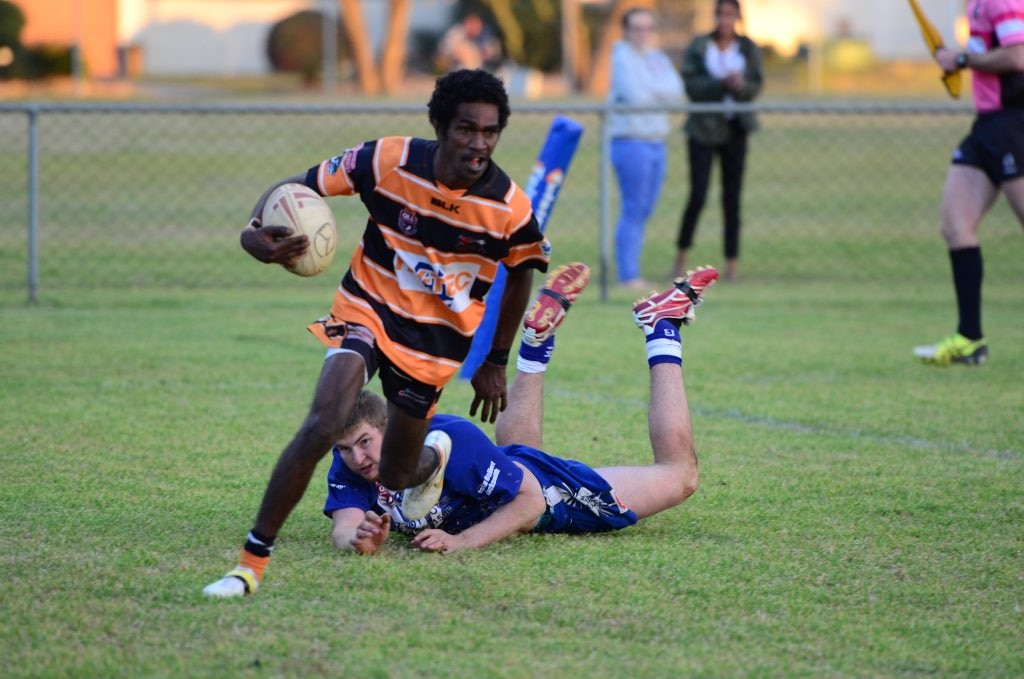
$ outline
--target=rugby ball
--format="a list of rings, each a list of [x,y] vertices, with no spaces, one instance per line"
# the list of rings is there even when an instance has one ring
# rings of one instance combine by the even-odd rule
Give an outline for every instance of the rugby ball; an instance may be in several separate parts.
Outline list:
[[[307,277],[319,274],[329,266],[334,258],[337,242],[337,230],[334,215],[324,199],[308,187],[295,183],[288,183],[277,188],[270,194],[263,208],[262,226],[285,226],[293,229],[294,235],[305,234],[309,240],[309,247],[292,265],[285,268],[298,275]]]

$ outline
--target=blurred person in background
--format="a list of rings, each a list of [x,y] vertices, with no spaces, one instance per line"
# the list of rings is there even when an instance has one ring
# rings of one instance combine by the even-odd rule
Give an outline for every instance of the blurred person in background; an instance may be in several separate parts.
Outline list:
[[[655,209],[666,173],[666,138],[670,130],[668,114],[653,111],[610,115],[611,157],[620,188],[620,212],[615,234],[617,277],[619,286],[637,291],[648,291],[651,285],[642,278],[640,263],[647,221]],[[613,46],[609,100],[614,104],[653,106],[681,102],[683,97],[683,83],[671,61],[664,53],[656,48],[656,17],[650,10],[634,7],[623,14],[621,22],[624,38]]]
[[[688,251],[692,247],[699,218],[706,199],[714,156],[718,155],[720,160],[724,230],[725,281],[737,281],[737,262],[740,250],[741,198],[749,134],[758,128],[758,120],[754,112],[732,113],[714,113],[696,112],[690,114],[684,127],[687,138],[690,174],[690,193],[682,218],[677,243],[678,248],[672,276],[677,277],[685,269]],[[696,103],[751,102],[760,94],[763,82],[763,62],[760,48],[749,38],[737,32],[737,25],[742,18],[739,0],[717,0],[715,4],[715,28],[712,33],[697,37],[689,46],[684,56],[682,73],[689,99]]]
[[[944,72],[971,69],[973,98],[977,114],[969,134],[954,152],[946,179],[941,208],[941,233],[948,247],[958,311],[958,330],[936,344],[916,347],[912,352],[922,363],[938,366],[983,364],[987,360],[988,348],[981,322],[983,262],[977,231],[983,217],[993,205],[1002,190],[1018,220],[1024,227],[1024,0],[970,0],[967,9],[971,35],[965,52],[939,47],[934,56]]]
[[[494,32],[488,27],[478,13],[469,12],[460,21],[449,28],[442,37],[438,45],[437,63],[441,71],[482,68],[492,72],[498,69],[501,64],[503,56],[501,44]]]

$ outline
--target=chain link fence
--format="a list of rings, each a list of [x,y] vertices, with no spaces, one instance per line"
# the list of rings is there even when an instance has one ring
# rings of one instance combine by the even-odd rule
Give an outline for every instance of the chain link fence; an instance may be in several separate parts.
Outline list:
[[[76,288],[210,287],[308,284],[278,268],[257,264],[238,246],[238,234],[259,194],[272,182],[298,173],[358,142],[386,135],[433,136],[424,105],[161,105],[53,103],[0,105],[0,288],[35,291],[58,292]],[[971,110],[950,106],[756,104],[763,128],[751,137],[744,194],[741,263],[744,276],[812,281],[899,278],[946,285],[949,276],[944,244],[938,234],[939,204],[950,152],[970,127]],[[548,227],[556,261],[583,260],[609,274],[611,234],[618,212],[618,190],[602,146],[606,105],[549,106],[517,104],[494,158],[519,184],[525,184],[554,115],[565,115],[583,124],[586,129]],[[644,276],[652,280],[666,279],[674,256],[676,234],[688,191],[686,145],[680,129],[689,105],[671,109],[676,132],[669,140],[669,171],[658,206],[648,225],[643,261]],[[1003,198],[982,226],[988,274],[1020,277],[1020,228]],[[340,253],[325,276],[340,279],[365,224],[365,211],[356,197],[330,199],[339,225]],[[723,261],[717,167],[690,261],[719,264]]]

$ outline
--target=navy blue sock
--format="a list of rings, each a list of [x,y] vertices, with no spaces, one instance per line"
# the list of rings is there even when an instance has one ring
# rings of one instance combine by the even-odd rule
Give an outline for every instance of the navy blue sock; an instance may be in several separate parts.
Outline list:
[[[672,320],[663,319],[658,321],[654,328],[648,331],[645,327],[648,363],[650,367],[660,363],[673,363],[681,366],[682,357],[681,339],[678,326]]]
[[[981,292],[983,276],[983,262],[980,246],[949,251],[959,314],[958,332],[967,339],[976,340],[983,338],[981,323]]]
[[[526,373],[538,373],[545,372],[553,350],[555,342],[555,336],[553,335],[548,338],[540,345],[535,347],[521,341],[517,361],[517,370]]]
[[[271,556],[275,539],[261,534],[253,529],[247,537],[244,549],[254,555],[261,557],[267,557]]]

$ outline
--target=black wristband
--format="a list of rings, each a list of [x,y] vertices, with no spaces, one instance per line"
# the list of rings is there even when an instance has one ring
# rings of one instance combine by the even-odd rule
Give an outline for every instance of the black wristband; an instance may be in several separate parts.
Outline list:
[[[260,218],[256,217],[252,217],[248,222],[247,227],[261,228],[261,222]]]
[[[510,350],[509,348],[501,349],[492,347],[490,351],[486,356],[485,361],[494,365],[504,367],[508,365]]]

